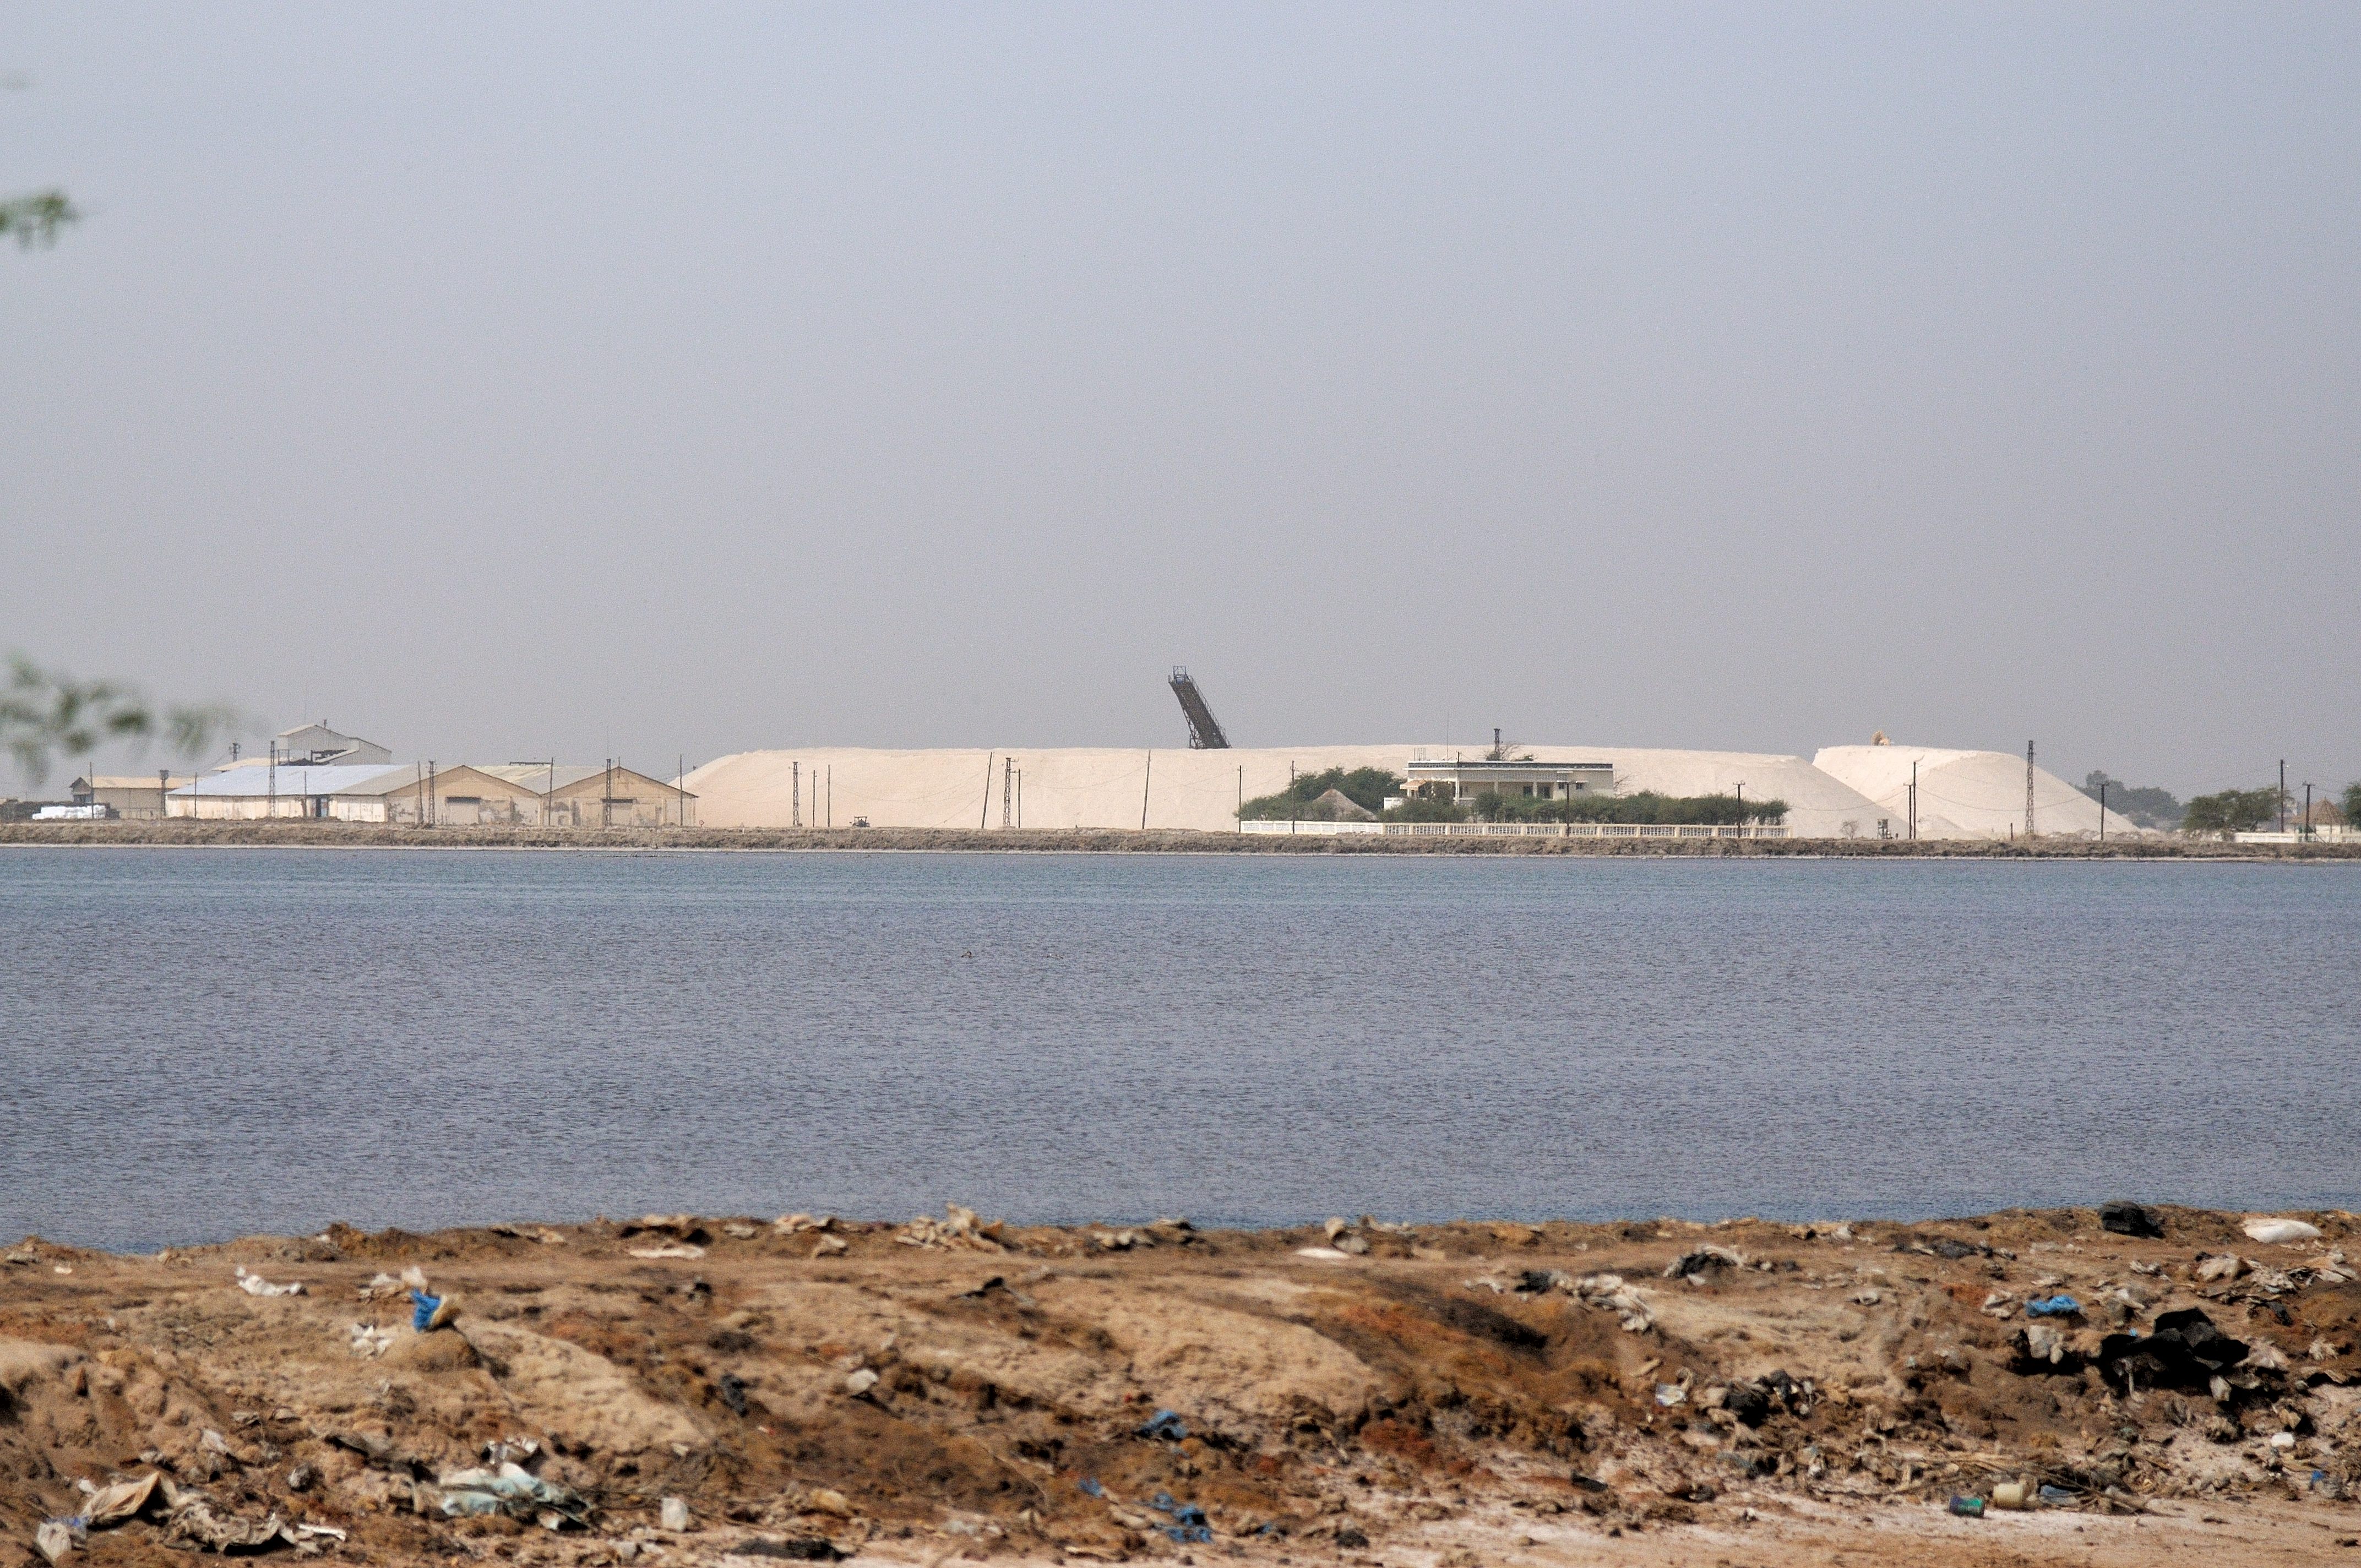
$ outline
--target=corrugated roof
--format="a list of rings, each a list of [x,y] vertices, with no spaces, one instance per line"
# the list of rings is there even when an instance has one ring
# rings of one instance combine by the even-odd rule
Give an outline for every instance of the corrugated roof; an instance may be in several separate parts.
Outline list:
[[[598,765],[556,764],[554,769],[548,763],[510,763],[499,765],[475,765],[478,771],[543,794],[554,789],[564,789],[592,776],[603,773],[606,769]]]
[[[388,766],[384,764],[308,766],[281,764],[274,770],[245,767],[206,774],[192,784],[170,792],[176,796],[241,797],[291,796],[330,795],[356,789],[370,782],[399,772],[406,782],[413,773],[412,765]]]

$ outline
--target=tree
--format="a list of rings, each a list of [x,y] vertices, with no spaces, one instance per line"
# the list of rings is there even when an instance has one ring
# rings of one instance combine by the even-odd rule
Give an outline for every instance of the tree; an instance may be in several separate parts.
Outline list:
[[[2183,805],[2167,790],[2155,786],[2130,786],[2099,770],[2089,773],[2081,791],[2094,801],[2101,800],[2103,785],[2105,807],[2145,828],[2169,828],[2180,825],[2184,812]]]
[[[1350,770],[1335,766],[1317,773],[1300,773],[1284,791],[1246,801],[1237,813],[1243,820],[1326,819],[1325,814],[1315,816],[1305,809],[1332,787],[1371,813],[1382,811],[1386,798],[1402,794],[1404,786],[1400,776],[1382,769],[1367,767]]]
[[[62,192],[54,189],[27,195],[0,200],[0,236],[14,235],[21,248],[30,248],[34,244],[52,245],[60,228],[79,220],[81,215]]]
[[[2348,826],[2361,826],[2361,780],[2349,784],[2344,792],[2340,805],[2345,823]]]
[[[44,780],[58,757],[80,758],[114,740],[154,739],[160,730],[179,755],[191,756],[205,752],[218,736],[239,726],[240,718],[234,709],[219,705],[157,707],[134,688],[113,682],[75,682],[19,656],[12,656],[10,683],[0,690],[0,741],[22,772],[36,784]]]
[[[2253,831],[2275,818],[2282,806],[2281,794],[2274,785],[2248,790],[2226,790],[2191,799],[2181,826],[2188,831],[2224,833]]]
[[[52,245],[60,230],[82,216],[61,190],[53,188],[18,196],[0,199],[0,236],[13,235],[21,248],[31,248],[35,244]],[[25,77],[9,73],[0,75],[0,88],[21,89],[30,84]]]

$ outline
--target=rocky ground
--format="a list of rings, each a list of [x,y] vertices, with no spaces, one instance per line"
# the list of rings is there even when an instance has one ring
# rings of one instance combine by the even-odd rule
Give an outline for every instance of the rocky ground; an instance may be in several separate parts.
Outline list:
[[[1285,855],[1603,856],[1611,857],[2166,860],[2257,861],[2361,861],[2361,843],[2248,845],[2158,836],[2103,841],[2062,835],[2028,840],[1773,839],[1631,839],[1272,835],[1156,829],[724,828],[720,828],[588,829],[492,827],[419,828],[316,820],[0,823],[0,845],[609,850],[960,851]]]
[[[2318,1236],[2258,1241],[2242,1217],[2177,1209],[2117,1212],[2118,1234],[2088,1209],[1924,1223],[1391,1226],[1367,1220],[1281,1232],[1008,1228],[959,1212],[906,1225],[718,1216],[245,1241],[148,1256],[112,1256],[28,1239],[0,1256],[0,1564],[166,1562],[197,1547],[357,1562],[688,1564],[857,1556],[880,1563],[1176,1561],[1467,1568],[1477,1564],[2360,1563],[2361,1299],[2354,1216],[2308,1213]]]

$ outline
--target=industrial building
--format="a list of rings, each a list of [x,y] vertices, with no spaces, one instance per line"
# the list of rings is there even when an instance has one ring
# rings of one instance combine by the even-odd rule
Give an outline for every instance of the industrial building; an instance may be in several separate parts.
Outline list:
[[[282,731],[274,740],[273,755],[280,764],[318,765],[392,764],[391,751],[382,745],[333,730],[324,721]]]
[[[613,762],[604,766],[547,762],[520,762],[482,767],[479,771],[515,786],[534,791],[543,814],[534,820],[558,827],[649,827],[697,825],[697,797],[675,784],[659,780]]]
[[[492,766],[429,763],[291,766],[282,762],[221,768],[175,788],[165,797],[170,816],[228,820],[300,818],[434,827],[542,826],[570,828],[694,826],[695,795],[618,765],[510,764]]]
[[[155,773],[126,775],[87,775],[74,779],[69,789],[76,807],[103,808],[106,816],[126,819],[158,819],[166,816],[166,794],[192,782],[192,775],[160,771]]]
[[[227,768],[205,773],[170,793],[166,801],[171,817],[227,820],[302,818],[384,821],[382,800],[366,794],[367,785],[393,773],[382,764],[314,766],[268,764]],[[405,779],[409,769],[398,770]]]

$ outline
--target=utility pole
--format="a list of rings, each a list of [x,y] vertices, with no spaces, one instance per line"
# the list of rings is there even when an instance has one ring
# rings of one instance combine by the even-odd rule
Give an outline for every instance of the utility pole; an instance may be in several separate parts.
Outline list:
[[[2312,785],[2308,780],[2304,784],[2305,799],[2303,814],[2301,824],[2301,836],[2308,839],[2312,836]]]
[[[1297,823],[1300,817],[1300,806],[1294,787],[1297,773],[1296,764],[1291,761],[1289,766],[1289,797],[1290,807],[1290,835],[1298,831]]]
[[[2028,840],[2035,836],[2035,746],[2033,740],[2028,740],[2026,759],[2025,825]]]
[[[1024,770],[1017,770],[1016,774],[1016,827],[1020,831],[1023,828],[1023,796],[1025,778]]]
[[[1908,806],[1909,810],[1908,824],[1909,839],[1915,842],[1916,839],[1916,826],[1918,762],[1915,757],[1912,763],[1912,771]]]
[[[159,769],[159,818],[169,817],[170,769]]]
[[[1141,830],[1147,830],[1148,813],[1149,787],[1152,781],[1152,748],[1147,751],[1146,766],[1143,782],[1143,796],[1141,818]]]
[[[800,762],[791,762],[792,791],[791,827],[801,828],[800,770]]]
[[[1738,824],[1739,835],[1742,839],[1745,836],[1746,818],[1743,805],[1743,781],[1739,781],[1736,785],[1736,795],[1739,811],[1739,819]]]
[[[1243,833],[1243,768],[1241,764],[1237,770],[1237,808],[1236,818],[1239,825],[1236,831]]]
[[[826,765],[826,817],[827,826],[832,829],[832,762]]]
[[[2099,824],[2098,838],[2100,842],[2104,842],[2106,807],[2105,803],[2107,786],[2112,781],[2103,777],[2100,784],[2099,803]]]
[[[2286,807],[2288,799],[2285,774],[2286,767],[2285,759],[2280,759],[2279,766],[2279,830],[2282,833],[2287,832]]]
[[[979,812],[979,831],[983,830],[986,826],[989,804],[991,762],[996,759],[996,752],[988,751],[986,770],[984,774],[983,802]]]
[[[426,808],[428,815],[427,825],[431,827],[438,825],[439,816],[434,809],[434,799],[436,788],[436,765],[434,760],[429,759],[426,764]]]
[[[1014,762],[1012,758],[1004,759],[1003,798],[1003,829],[1010,828],[1013,824]]]

